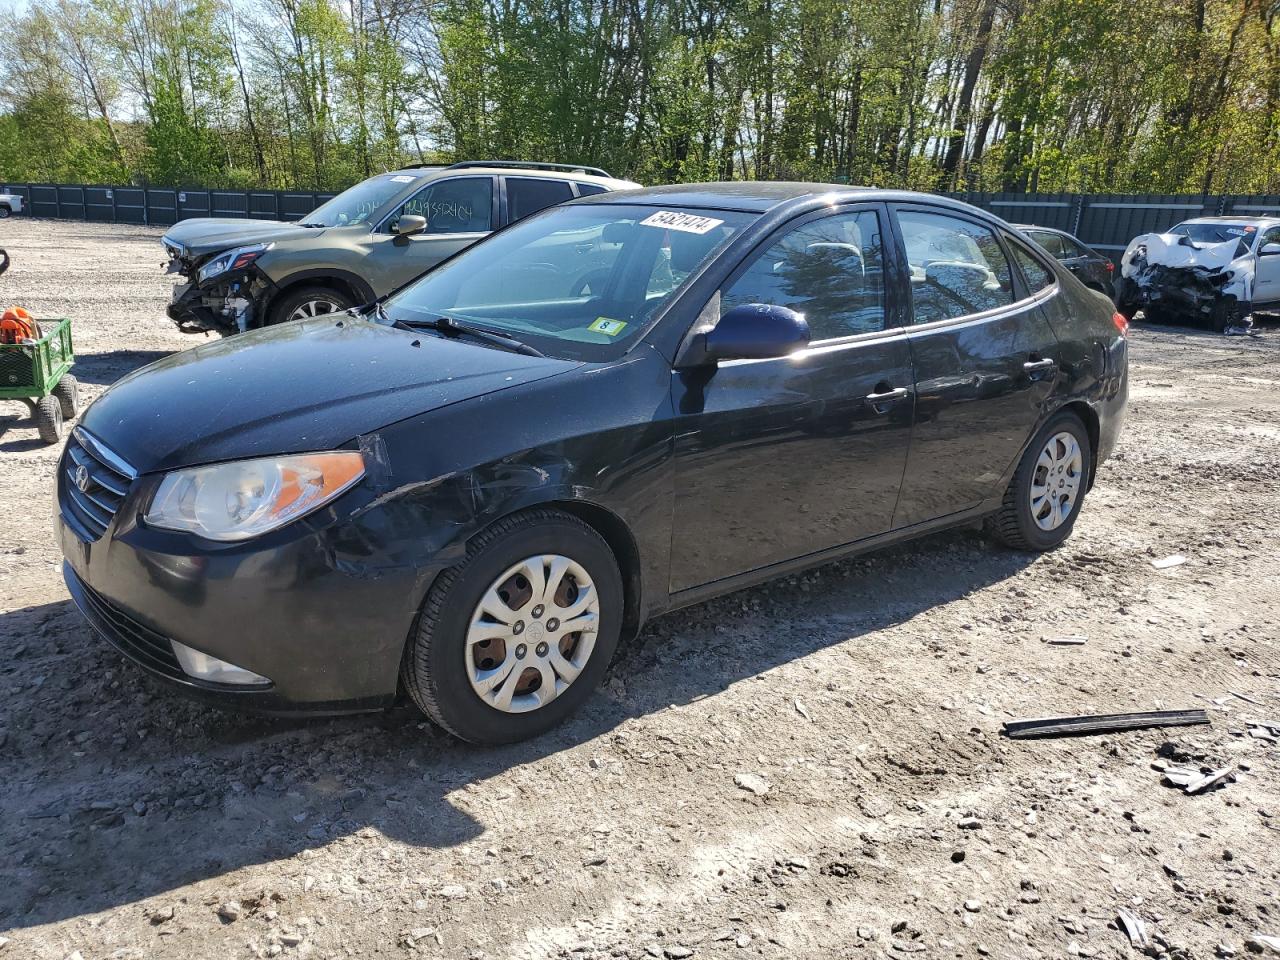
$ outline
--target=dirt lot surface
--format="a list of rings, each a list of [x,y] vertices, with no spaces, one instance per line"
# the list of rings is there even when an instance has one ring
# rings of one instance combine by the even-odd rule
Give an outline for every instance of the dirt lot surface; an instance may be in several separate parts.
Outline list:
[[[977,531],[955,531],[712,602],[650,623],[581,716],[546,738],[505,749],[476,749],[450,740],[405,705],[385,715],[300,723],[238,717],[193,704],[147,678],[91,632],[67,598],[49,528],[57,450],[40,446],[20,404],[6,404],[0,446],[3,483],[0,597],[0,958],[479,957],[1119,957],[1140,955],[1118,924],[1121,909],[1144,922],[1150,954],[1203,959],[1266,949],[1254,934],[1280,934],[1280,745],[1247,734],[1250,720],[1280,721],[1280,332],[1243,340],[1138,324],[1132,336],[1130,417],[1118,456],[1103,468],[1072,540],[1051,555],[1026,556],[990,546]],[[134,367],[195,342],[176,333],[161,313],[167,294],[156,230],[9,219],[0,229],[15,266],[0,282],[0,301],[74,317],[81,378],[91,396]],[[1212,726],[1037,742],[1002,739],[1000,722],[1013,717],[1207,707]],[[1195,797],[1162,783],[1159,764],[1238,768],[1238,780]],[[1187,562],[1158,570],[1151,561],[1176,554]],[[1062,636],[1086,636],[1084,645],[1049,645]]]

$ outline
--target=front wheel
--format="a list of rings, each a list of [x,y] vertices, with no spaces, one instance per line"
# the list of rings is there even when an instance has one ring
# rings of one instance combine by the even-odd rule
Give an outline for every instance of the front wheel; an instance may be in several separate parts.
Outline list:
[[[411,697],[432,720],[462,740],[484,744],[510,743],[539,735],[564,720],[590,696],[610,663],[620,635],[625,597],[617,561],[605,540],[583,521],[559,511],[540,509],[503,519],[474,539],[463,562],[441,573],[431,588],[403,659],[402,680]]]
[[[1027,448],[1006,491],[1000,511],[988,520],[987,529],[997,540],[1014,549],[1045,551],[1059,546],[1071,533],[1089,484],[1092,456],[1091,443],[1085,426],[1074,413],[1064,412],[1054,415]]]
[[[270,323],[275,324],[297,320],[302,320],[344,311],[355,305],[352,300],[344,294],[329,287],[309,286],[284,294],[271,310]]]

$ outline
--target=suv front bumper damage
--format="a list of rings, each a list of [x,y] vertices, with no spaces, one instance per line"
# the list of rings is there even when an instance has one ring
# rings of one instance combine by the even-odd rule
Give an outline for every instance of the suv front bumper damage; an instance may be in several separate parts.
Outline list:
[[[220,275],[200,284],[198,273],[201,263],[192,259],[181,246],[166,239],[163,244],[170,257],[166,265],[166,274],[182,277],[185,282],[175,284],[172,299],[166,309],[167,314],[183,333],[216,333],[232,334],[244,331],[258,325],[256,314],[257,305],[266,302],[275,291],[273,283],[254,266]]]

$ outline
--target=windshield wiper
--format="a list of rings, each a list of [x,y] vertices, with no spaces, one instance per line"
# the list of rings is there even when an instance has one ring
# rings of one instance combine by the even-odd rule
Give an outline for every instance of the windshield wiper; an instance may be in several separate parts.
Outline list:
[[[325,228],[327,225],[323,223],[309,222],[298,222],[297,225],[301,227],[310,228]]]
[[[514,337],[461,323],[450,317],[442,316],[432,320],[410,320],[398,318],[392,322],[392,326],[408,330],[432,329],[448,337],[465,336],[528,356],[544,357],[546,355],[534,347]],[[381,317],[387,316],[379,303],[376,309]]]

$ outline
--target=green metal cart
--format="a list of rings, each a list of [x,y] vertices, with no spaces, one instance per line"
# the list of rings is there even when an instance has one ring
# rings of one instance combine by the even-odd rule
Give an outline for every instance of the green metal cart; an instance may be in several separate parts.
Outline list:
[[[74,418],[79,411],[78,383],[69,371],[74,362],[74,357],[69,318],[38,321],[42,335],[38,341],[16,344],[0,344],[0,399],[21,400],[30,408],[41,438],[47,443],[56,443],[62,438],[65,421]]]

